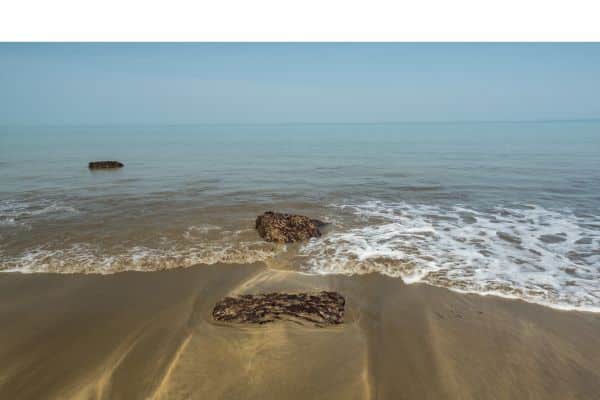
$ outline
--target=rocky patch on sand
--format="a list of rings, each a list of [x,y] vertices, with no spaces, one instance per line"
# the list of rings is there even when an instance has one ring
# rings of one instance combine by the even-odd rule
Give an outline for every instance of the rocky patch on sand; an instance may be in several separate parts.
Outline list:
[[[116,161],[93,161],[88,164],[89,169],[105,169],[120,168],[124,166],[124,164],[120,162]]]
[[[335,325],[343,323],[345,300],[339,293],[326,291],[318,293],[274,293],[251,295],[243,295],[236,297],[227,297],[217,303],[212,311],[213,318],[218,321],[252,324],[264,324],[279,321],[290,321],[302,324],[310,323],[320,327],[327,325]]]
[[[321,235],[319,228],[325,225],[325,223],[315,219],[311,219],[305,216],[273,212],[269,211],[257,217],[255,226],[260,236],[269,242],[288,243],[305,240],[314,237],[320,237]]]

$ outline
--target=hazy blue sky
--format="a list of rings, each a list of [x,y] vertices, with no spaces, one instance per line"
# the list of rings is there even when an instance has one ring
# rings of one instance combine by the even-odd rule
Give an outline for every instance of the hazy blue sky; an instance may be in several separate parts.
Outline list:
[[[185,123],[330,122],[560,119],[600,118],[600,44],[0,44],[0,124],[31,123]]]

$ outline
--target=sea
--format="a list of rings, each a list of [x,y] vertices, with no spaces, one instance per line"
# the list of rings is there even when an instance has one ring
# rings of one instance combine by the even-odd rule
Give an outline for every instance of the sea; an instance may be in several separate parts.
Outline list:
[[[164,125],[0,126],[0,271],[27,273],[112,273],[183,268],[199,264],[264,262],[269,267],[307,274],[383,274],[412,284],[419,282],[463,292],[516,298],[560,309],[600,312],[600,121],[463,122],[351,124]],[[304,243],[284,244],[265,243],[255,231],[255,217],[268,210],[303,214],[327,222],[323,236]],[[117,160],[126,164],[122,169],[94,171],[88,169],[89,160]]]

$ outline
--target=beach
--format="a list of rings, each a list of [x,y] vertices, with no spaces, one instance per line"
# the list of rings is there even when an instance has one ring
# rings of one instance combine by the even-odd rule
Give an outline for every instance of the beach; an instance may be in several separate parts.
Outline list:
[[[600,45],[594,43],[450,43],[279,42],[150,43],[0,43],[0,97],[0,400],[55,399],[207,399],[548,400],[600,400]]]
[[[597,122],[548,123],[380,124],[0,127],[3,180],[0,195],[0,399],[594,399],[600,391],[600,231]],[[213,321],[212,308],[225,297],[246,294],[335,291],[345,298],[344,323],[319,327],[291,321],[255,325]],[[269,210],[303,215],[320,221],[321,234],[292,243],[269,243],[256,226],[257,217]],[[120,169],[89,170],[89,160],[122,161]]]
[[[401,280],[374,273],[361,275],[310,275],[268,268],[263,263],[198,265],[189,268],[150,272],[126,272],[108,275],[86,274],[0,273],[0,398],[197,399],[320,399],[514,399],[593,399],[600,393],[600,314],[557,310],[516,300],[462,293],[422,284],[405,285]],[[281,291],[299,291],[336,290],[346,298],[346,315],[343,325],[322,328],[286,322],[258,325],[232,324],[212,321],[212,306],[224,296]]]

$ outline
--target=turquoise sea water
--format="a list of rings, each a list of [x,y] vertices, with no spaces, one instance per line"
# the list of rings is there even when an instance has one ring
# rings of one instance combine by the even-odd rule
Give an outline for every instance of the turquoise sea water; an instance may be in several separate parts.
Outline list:
[[[110,273],[130,269],[148,270],[186,266],[201,262],[246,262],[261,260],[275,268],[289,268],[311,273],[384,273],[410,282],[421,281],[466,291],[512,296],[557,307],[600,310],[600,121],[564,122],[234,125],[146,126],[0,126],[0,270]],[[332,222],[323,239],[296,246],[278,246],[262,243],[252,229],[255,215],[270,209],[305,213]],[[126,163],[122,170],[92,172],[87,169],[88,160],[115,159]]]

